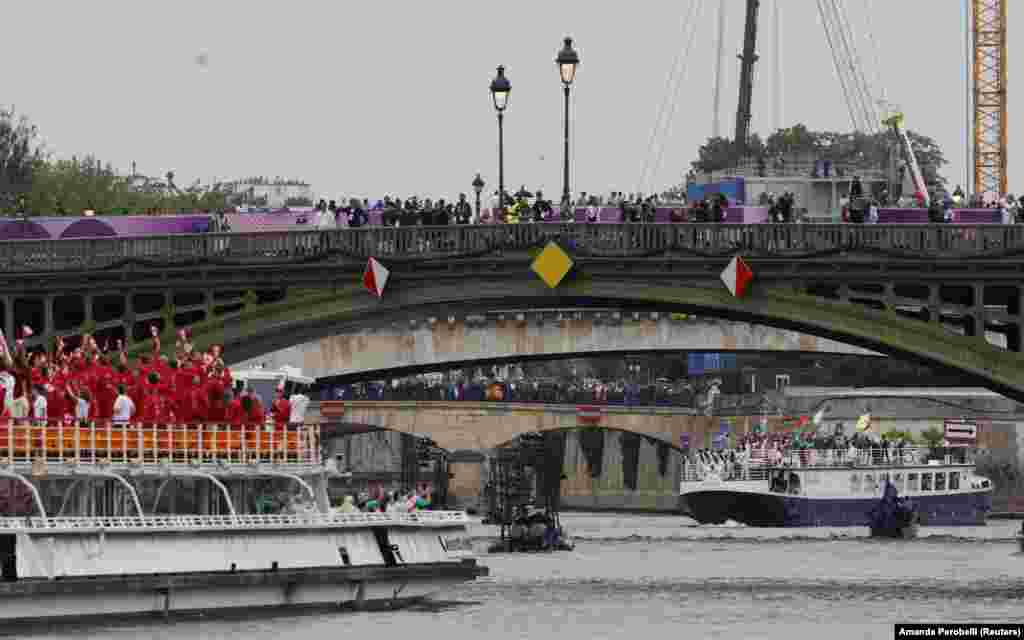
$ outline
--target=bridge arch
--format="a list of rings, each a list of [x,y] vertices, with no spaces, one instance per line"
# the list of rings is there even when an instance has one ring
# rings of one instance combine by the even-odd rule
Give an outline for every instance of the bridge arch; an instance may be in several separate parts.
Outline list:
[[[745,299],[734,299],[724,288],[681,285],[653,279],[649,281],[576,278],[552,291],[531,275],[514,278],[465,277],[444,279],[428,285],[421,281],[391,283],[382,300],[370,296],[359,286],[340,288],[331,296],[321,296],[307,305],[298,298],[272,312],[264,311],[251,320],[241,319],[233,326],[214,328],[195,335],[201,346],[204,342],[224,342],[233,363],[358,327],[428,316],[446,317],[451,311],[493,310],[513,308],[614,307],[629,311],[677,312],[754,323],[796,331],[959,372],[967,381],[1024,402],[1024,357],[989,345],[982,338],[953,335],[940,325],[904,318],[891,311],[878,311],[854,304],[833,302],[799,292],[796,288],[767,283],[755,288]]]

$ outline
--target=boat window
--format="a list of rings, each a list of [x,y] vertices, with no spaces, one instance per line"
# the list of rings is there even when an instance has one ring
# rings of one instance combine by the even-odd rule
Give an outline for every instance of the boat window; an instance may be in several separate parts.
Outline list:
[[[873,493],[877,491],[878,486],[876,483],[875,476],[872,474],[865,474],[864,479],[864,483],[863,488],[864,492],[869,493]]]
[[[915,492],[915,490],[918,490],[918,474],[914,473],[906,473],[906,489],[909,492]]]
[[[921,473],[921,491],[932,491],[932,473]]]
[[[771,473],[771,480],[770,491],[778,493],[785,492],[786,488],[785,476],[783,471],[775,471]]]
[[[795,473],[790,472],[789,477],[789,494],[797,495],[801,493],[801,482],[799,476]]]
[[[860,474],[854,473],[850,475],[850,493],[859,493],[861,486],[860,478]]]
[[[951,472],[949,479],[949,490],[958,490],[959,488],[960,472]]]
[[[942,472],[935,474],[935,481],[934,485],[936,491],[945,491],[946,487],[946,473]]]
[[[901,493],[904,491],[904,474],[900,473],[893,473],[893,484],[897,491]]]

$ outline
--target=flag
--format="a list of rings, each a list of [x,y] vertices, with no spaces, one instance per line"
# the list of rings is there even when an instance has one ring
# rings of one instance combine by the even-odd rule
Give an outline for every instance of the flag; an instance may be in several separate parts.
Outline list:
[[[977,426],[975,422],[962,419],[954,419],[944,421],[944,435],[946,440],[950,443],[958,445],[975,445],[977,438]]]
[[[729,263],[725,269],[721,274],[721,279],[732,295],[738,298],[743,296],[746,292],[749,285],[753,278],[753,274],[750,268],[740,256],[735,256]]]
[[[579,422],[590,424],[596,423],[601,421],[603,417],[603,411],[601,407],[593,406],[577,406],[577,417]]]
[[[856,425],[856,432],[868,432],[871,428],[871,413],[865,413],[858,418]]]
[[[389,270],[373,257],[370,257],[363,275],[363,283],[365,288],[371,293],[381,298],[389,277]]]
[[[21,329],[21,339],[25,339],[29,338],[35,334],[29,325],[23,325]]]

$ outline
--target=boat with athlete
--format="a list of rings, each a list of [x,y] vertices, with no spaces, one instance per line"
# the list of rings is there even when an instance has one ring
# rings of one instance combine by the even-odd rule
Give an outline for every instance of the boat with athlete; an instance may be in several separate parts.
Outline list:
[[[680,506],[682,513],[702,524],[722,524],[728,521],[759,527],[870,526],[879,535],[901,535],[912,524],[911,511],[922,526],[983,525],[992,506],[992,481],[975,473],[975,450],[967,447],[922,448],[905,446],[853,446],[842,449],[803,447],[752,446],[748,444],[740,449],[690,452],[684,462],[680,490]]]
[[[21,338],[13,352],[0,335],[4,415],[0,419],[0,622],[19,623],[75,618],[187,613],[263,608],[396,607],[488,573],[472,559],[448,553],[447,536],[465,530],[470,520],[464,512],[423,510],[381,513],[340,513],[329,510],[328,485],[332,477],[342,477],[333,459],[323,454],[319,424],[305,419],[307,379],[298,371],[232,373],[223,365],[219,346],[198,354],[184,330],[170,355],[160,349],[159,332],[154,328],[152,354],[132,363],[124,344],[108,355],[91,336],[82,336],[76,347],[59,341],[51,353],[29,352]],[[272,389],[275,399],[265,404],[261,397]],[[285,499],[263,501],[269,491]]]

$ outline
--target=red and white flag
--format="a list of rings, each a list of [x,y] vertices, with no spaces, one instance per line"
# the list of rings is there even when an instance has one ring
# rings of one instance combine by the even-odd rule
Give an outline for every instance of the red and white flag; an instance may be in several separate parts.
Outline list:
[[[579,422],[590,424],[601,422],[604,414],[602,407],[596,406],[577,406],[577,417]]]
[[[26,339],[34,335],[34,333],[30,326],[24,324],[21,330],[21,335],[22,339]]]
[[[363,274],[363,283],[365,288],[371,293],[381,298],[389,277],[389,270],[382,265],[379,261],[371,257]]]
[[[738,298],[744,296],[753,278],[753,273],[749,267],[740,256],[735,256],[729,263],[725,269],[721,274],[721,279],[733,296]]]

